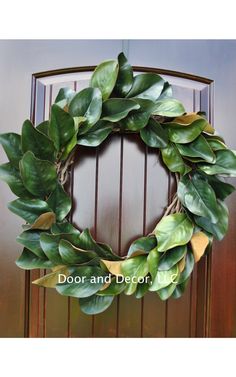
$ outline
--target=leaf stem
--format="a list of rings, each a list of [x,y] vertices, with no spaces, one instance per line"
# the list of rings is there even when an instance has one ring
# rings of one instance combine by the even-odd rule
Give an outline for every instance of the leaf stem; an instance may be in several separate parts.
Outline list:
[[[172,210],[176,204],[176,203],[178,200],[178,198],[176,194],[175,195],[172,201],[168,207],[167,207],[165,212],[164,213],[163,217],[167,216],[170,212],[171,213]]]
[[[74,163],[74,159],[76,148],[74,148],[68,157],[63,166],[61,166],[61,161],[58,165],[58,174],[59,180],[62,186],[64,186],[67,181],[69,173],[68,172],[68,168]]]

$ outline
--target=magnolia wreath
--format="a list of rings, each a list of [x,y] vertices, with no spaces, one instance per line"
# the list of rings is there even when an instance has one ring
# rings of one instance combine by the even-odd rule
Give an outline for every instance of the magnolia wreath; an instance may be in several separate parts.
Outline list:
[[[234,191],[234,187],[224,181],[224,177],[236,176],[236,153],[227,147],[222,137],[218,136],[205,117],[205,113],[186,113],[182,104],[177,100],[172,98],[171,86],[158,75],[153,73],[133,74],[133,70],[122,52],[116,60],[106,61],[97,66],[92,75],[89,87],[77,93],[70,89],[64,88],[60,90],[50,111],[50,119],[34,127],[30,121],[26,120],[23,125],[21,135],[14,133],[5,133],[0,136],[0,141],[10,162],[0,165],[0,176],[9,186],[11,190],[18,198],[8,204],[8,208],[15,214],[24,219],[23,231],[16,240],[25,247],[16,263],[20,268],[28,270],[35,269],[51,270],[47,274],[33,282],[39,286],[55,288],[59,294],[78,298],[81,310],[87,314],[101,313],[109,307],[115,297],[123,292],[127,295],[135,294],[137,298],[141,298],[149,291],[156,292],[162,301],[171,297],[180,298],[189,280],[195,264],[204,255],[210,251],[213,238],[221,240],[227,232],[228,222],[228,210],[224,202],[225,198]],[[164,164],[176,179],[176,192],[153,232],[134,241],[130,246],[126,257],[121,257],[112,251],[111,247],[93,239],[88,228],[80,232],[69,220],[72,200],[64,188],[69,176],[71,166],[80,146],[97,147],[114,131],[139,133],[142,140],[147,146],[159,149]]]

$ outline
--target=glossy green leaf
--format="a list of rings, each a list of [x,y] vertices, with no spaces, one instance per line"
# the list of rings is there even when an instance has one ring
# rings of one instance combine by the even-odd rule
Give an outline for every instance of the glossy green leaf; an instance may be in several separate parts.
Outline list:
[[[0,143],[2,146],[8,158],[11,163],[11,165],[18,169],[19,167],[19,162],[22,157],[21,142],[21,136],[15,133],[7,133],[3,134],[0,134]]]
[[[80,235],[78,239],[78,241],[75,245],[75,246],[85,250],[88,250],[95,251],[100,258],[111,260],[121,260],[121,257],[118,256],[113,253],[111,248],[108,245],[100,243],[96,243],[92,237],[89,230],[85,229]]]
[[[148,267],[148,269],[151,275],[152,279],[153,280],[154,280],[158,269],[159,262],[161,255],[158,251],[157,248],[152,249],[147,257]]]
[[[28,151],[24,155],[20,163],[20,171],[23,182],[28,191],[34,195],[39,197],[43,197],[51,193],[56,188],[57,182],[57,175],[55,166],[50,162],[44,160],[40,160],[36,158],[32,152]]]
[[[186,281],[190,276],[193,270],[195,262],[194,261],[194,257],[191,251],[189,250],[188,250],[186,255],[185,262],[185,266],[184,270],[180,273],[180,278],[179,276],[178,284],[180,284]]]
[[[172,296],[170,296],[176,299],[180,298],[184,292],[189,281],[189,279],[186,279],[185,281],[180,284],[178,283],[175,287],[175,291],[174,289]]]
[[[204,133],[204,137],[207,139],[208,143],[211,141],[219,141],[224,144],[225,144],[225,140],[220,136],[216,134],[212,135],[214,134]]]
[[[162,271],[163,270],[168,270],[170,269],[175,265],[186,255],[187,251],[187,246],[185,245],[177,247],[176,247],[165,252],[163,256],[160,258],[158,266],[158,270]]]
[[[24,220],[30,224],[33,224],[37,219],[40,215],[46,212],[50,212],[50,208],[46,202],[38,199],[30,199],[32,200],[26,199],[18,199],[13,201],[8,204],[8,208],[15,214],[23,218]]]
[[[58,262],[57,264],[63,264],[62,259],[59,252],[59,244],[61,240],[68,241],[68,248],[73,248],[73,251],[78,252],[80,251],[80,250],[74,248],[72,244],[76,243],[79,233],[76,233],[68,230],[68,233],[63,233],[63,231],[59,233],[55,234],[43,233],[40,240],[41,246],[43,250],[47,256],[49,260],[54,260],[54,257],[57,258]],[[85,252],[89,255],[87,259],[96,257],[96,254],[93,252]],[[54,228],[52,227],[51,231]],[[83,252],[83,250],[81,250],[81,252]]]
[[[161,149],[162,158],[164,163],[168,168],[169,170],[173,172],[177,172],[183,175],[191,171],[191,167],[188,166],[184,161],[177,148],[173,143],[169,143],[167,147]]]
[[[109,286],[105,289],[98,292],[97,295],[101,296],[105,296],[110,295],[108,296],[113,296],[121,294],[121,292],[123,292],[126,287],[126,283],[123,281],[118,283],[116,277],[113,277]]]
[[[172,86],[166,81],[165,81],[161,94],[158,99],[159,100],[165,99],[167,98],[171,98],[173,95]]]
[[[154,102],[146,99],[134,98],[135,102],[139,104],[140,108],[137,110],[131,111],[128,115],[128,116],[123,119],[119,122],[121,129],[136,131],[140,130],[146,126],[149,120],[154,104]]]
[[[178,275],[178,266],[175,265],[175,266],[168,270],[163,271],[159,271],[159,269],[156,274],[154,279],[152,279],[152,283],[149,289],[149,291],[157,291],[168,286],[173,283]]]
[[[63,187],[58,183],[55,189],[50,195],[47,201],[48,206],[51,208],[56,215],[56,217],[59,222],[61,221],[67,216],[71,209],[72,204],[71,199],[68,194],[64,191]]]
[[[54,235],[61,234],[70,234],[79,235],[80,233],[80,231],[74,227],[71,223],[67,222],[63,222],[61,223],[57,223],[52,226],[51,230],[52,234],[56,234]]]
[[[127,96],[129,98],[135,97],[152,100],[152,101],[156,101],[161,94],[164,86],[164,81],[159,75],[152,73],[143,73],[145,74],[140,74],[135,76],[134,78],[132,87]]]
[[[81,266],[74,268],[74,269],[70,276],[74,279],[73,282],[57,283],[56,290],[62,295],[80,298],[87,297],[91,296],[100,290],[104,284],[105,276],[107,276],[105,272],[100,268],[96,266]],[[77,276],[77,282],[74,280]]]
[[[105,120],[112,122],[116,122],[124,118],[128,115],[130,111],[139,109],[140,105],[136,102],[130,99],[111,98],[111,99],[106,100],[103,104],[102,115],[102,119]]]
[[[28,198],[32,197],[32,194],[28,191],[24,185],[18,169],[17,169],[10,163],[6,163],[1,165],[0,166],[0,179],[7,183],[11,190],[16,196],[24,198]]]
[[[46,136],[35,128],[32,123],[28,120],[27,120],[23,123],[22,132],[22,138],[21,142],[22,146],[22,150],[25,154],[27,151],[31,151],[37,158],[54,162],[56,157],[56,151],[52,141]]]
[[[61,238],[62,237],[43,232],[40,236],[40,245],[43,251],[49,260],[57,265],[63,265],[63,261],[59,253],[59,243]]]
[[[42,122],[36,126],[36,129],[42,133],[46,136],[48,136],[49,130],[49,121],[47,120]]]
[[[186,245],[190,240],[192,236],[194,227],[192,222],[189,219],[184,213],[177,213],[173,214],[163,217],[157,225],[154,231],[157,238],[158,243],[157,250],[161,252],[168,250],[177,246]]]
[[[59,244],[59,252],[64,264],[78,264],[85,263],[89,261],[97,256],[95,252],[89,251],[85,251],[78,249],[75,248],[71,243],[67,241],[62,239]]]
[[[147,124],[149,120],[150,116],[150,114],[140,111],[136,111],[129,113],[129,114],[126,118],[122,119],[119,123],[121,125],[121,129],[123,130],[138,131],[145,127]]]
[[[80,298],[79,300],[80,308],[82,312],[88,315],[95,315],[103,312],[112,304],[114,297],[115,296],[103,296],[93,295],[93,296],[85,298]]]
[[[140,135],[142,139],[148,146],[156,148],[163,148],[167,146],[168,142],[168,135],[165,129],[157,122],[153,119],[150,119],[146,127],[142,129],[141,128]]]
[[[175,290],[176,288],[176,284],[173,283],[166,287],[159,290],[158,291],[157,293],[161,300],[166,300],[171,297],[171,296]]]
[[[235,191],[235,187],[230,184],[224,182],[217,178],[213,176],[207,176],[209,177],[208,181],[209,183],[212,187],[215,193],[217,198],[223,201],[224,200],[232,193]]]
[[[215,151],[227,149],[227,146],[220,140],[214,137],[210,138],[208,138],[207,141],[210,146],[214,152]]]
[[[199,164],[199,168],[207,174],[210,175],[215,175],[215,174],[231,176],[236,176],[236,156],[234,152],[230,150],[220,150],[215,152],[216,156],[216,160],[214,164],[211,165],[207,164]]]
[[[148,292],[150,285],[150,283],[149,282],[145,282],[143,283],[138,283],[137,288],[135,293],[135,297],[138,299],[140,299]]]
[[[217,198],[223,201],[224,200],[232,193],[235,191],[235,187],[228,183],[224,182],[217,177],[215,176],[210,176],[201,171],[198,171],[195,175],[199,174],[199,176],[202,180],[203,179],[209,183],[213,189]]]
[[[204,119],[198,119],[189,125],[181,125],[173,122],[164,124],[165,126],[168,130],[169,137],[172,142],[182,144],[189,143],[196,139],[201,133],[204,129],[207,123],[208,122]]]
[[[191,163],[197,164],[197,163],[201,162],[205,162],[202,157],[201,159],[200,157],[198,158],[183,156],[184,161],[188,163],[188,164]]]
[[[158,100],[155,104],[152,114],[157,115],[168,117],[175,117],[183,115],[185,112],[185,110],[183,104],[179,101],[175,99],[171,98],[167,98],[159,100]]]
[[[181,178],[178,185],[178,189],[177,193],[179,198],[184,206],[192,213],[196,215],[201,216],[208,218],[211,222],[216,223],[219,219],[219,210],[217,202],[215,193],[211,186],[203,179],[200,179],[198,176],[194,175],[191,177],[185,176]]]
[[[60,155],[60,160],[63,161],[65,161],[68,157],[74,148],[77,144],[77,137],[78,133],[76,130],[76,133],[74,135],[66,145],[63,149],[63,152],[61,156]]]
[[[216,223],[215,224],[210,222],[209,219],[203,217],[195,216],[194,215],[194,219],[197,225],[214,236],[217,240],[222,240],[227,232],[228,228],[228,209],[226,205],[222,202],[218,200],[218,203],[220,211],[220,219],[221,220]]]
[[[129,278],[134,279],[145,277],[148,273],[148,268],[147,257],[142,255],[133,258],[124,260],[123,264],[122,262],[121,270],[124,276]],[[136,281],[132,282],[132,280],[128,285],[127,289],[126,290],[126,294],[129,295],[133,294],[135,292],[138,282]]]
[[[119,67],[118,62],[117,60],[107,60],[109,61],[104,61],[104,62],[97,66],[92,75],[90,83],[91,87],[100,89],[102,96],[103,100],[104,100],[108,99],[113,90],[114,87],[117,79]]]
[[[77,131],[73,117],[67,112],[60,108],[58,105],[54,104],[51,108],[51,115],[49,125],[49,136],[52,140],[57,151],[60,151],[71,139]]]
[[[54,267],[54,264],[50,261],[45,258],[45,259],[40,258],[30,251],[25,248],[24,249],[20,257],[15,262],[17,266],[23,269],[27,270],[38,269],[40,268],[45,269]]]
[[[40,236],[42,232],[38,231],[26,231],[22,233],[17,237],[17,241],[23,245],[29,250],[31,251],[37,256],[44,259],[46,258],[44,253],[41,247],[40,242]]]
[[[70,103],[69,110],[70,114],[74,117],[85,117],[86,119],[79,128],[79,134],[83,134],[87,132],[93,125],[97,123],[101,115],[102,107],[102,95],[99,89],[95,88],[87,88],[78,93],[77,93]]]
[[[113,129],[113,124],[107,121],[100,120],[85,134],[78,137],[78,144],[86,146],[95,147],[99,146],[108,136],[112,131]]]
[[[117,95],[123,97],[127,96],[126,95],[130,90],[132,86],[133,80],[133,71],[131,66],[123,53],[120,53],[118,57],[119,68],[118,75],[116,83],[114,90]]]
[[[62,108],[69,105],[70,101],[72,100],[75,95],[75,91],[70,88],[66,87],[60,89],[55,100],[55,103]]]
[[[134,241],[131,245],[128,251],[127,256],[131,257],[132,256],[135,254],[146,254],[150,252],[151,250],[157,246],[157,241],[155,236],[149,236],[147,237],[142,237]]]
[[[214,163],[215,159],[216,159],[215,155],[207,141],[202,135],[199,135],[195,140],[188,144],[176,144],[177,147],[181,155],[196,158],[194,157],[200,158],[210,163]]]

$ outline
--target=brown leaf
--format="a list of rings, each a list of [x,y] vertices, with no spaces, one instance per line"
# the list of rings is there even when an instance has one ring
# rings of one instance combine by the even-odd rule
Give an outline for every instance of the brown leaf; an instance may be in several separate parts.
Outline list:
[[[51,267],[51,269],[54,273],[55,272],[62,269],[63,268],[67,266],[62,265],[58,265],[54,267]]]
[[[63,274],[67,276],[70,274],[69,269],[67,266],[64,266],[59,269],[40,278],[32,282],[34,284],[48,288],[55,288],[58,283],[58,276],[59,274]]]
[[[193,113],[188,113],[185,115],[180,116],[175,118],[172,122],[177,123],[183,125],[189,125],[196,120],[201,119],[201,118],[197,113],[191,112]]]
[[[183,125],[183,126],[186,125],[186,126],[191,124],[193,122],[199,119],[204,119],[204,118],[196,113],[193,112],[179,117],[177,117],[172,121],[175,123],[177,123]],[[214,134],[214,129],[211,125],[211,124],[206,121],[206,125],[204,129],[205,132],[212,134]]]
[[[50,229],[54,222],[55,224],[56,220],[56,217],[54,213],[52,212],[46,212],[38,217],[35,222],[31,225],[25,225],[24,228],[25,230],[38,229],[42,230],[46,230]]]
[[[186,256],[184,256],[180,261],[178,264],[179,272],[180,273],[184,270],[186,262]]]
[[[100,290],[101,291],[102,291],[109,287],[111,283],[112,282],[107,282],[107,284],[106,282]]]
[[[118,276],[123,275],[121,271],[121,269],[122,261],[113,261],[101,260],[105,265],[109,272],[113,274],[113,275],[117,275]]]
[[[198,232],[194,234],[193,235],[190,241],[192,248],[193,253],[195,261],[196,262],[198,262],[203,255],[209,243],[209,238],[202,232]]]

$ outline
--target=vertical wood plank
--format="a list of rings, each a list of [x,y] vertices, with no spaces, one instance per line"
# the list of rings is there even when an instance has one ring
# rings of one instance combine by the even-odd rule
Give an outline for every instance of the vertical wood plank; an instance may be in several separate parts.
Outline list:
[[[28,276],[25,283],[30,285],[25,289],[27,290],[26,294],[29,295],[29,322],[30,320],[29,329],[29,337],[42,337],[44,334],[44,326],[43,328],[44,320],[43,316],[44,310],[44,298],[45,290],[31,284],[34,280],[39,278],[43,273],[38,270],[34,270],[26,273]],[[36,125],[44,120],[46,103],[46,96],[47,88],[43,84],[38,82],[35,87],[35,82],[32,88],[33,91],[32,96],[31,119],[34,125]]]
[[[163,214],[163,211],[168,202],[168,174],[161,161],[158,151],[150,148],[149,147],[147,157],[147,174],[146,217],[146,234],[151,232]],[[157,294],[149,292],[151,293],[146,294],[144,298],[143,319],[143,337],[164,337],[165,333],[165,310],[166,306],[164,302],[160,300]]]
[[[68,313],[69,305],[68,298],[63,296],[59,295],[55,289],[45,289],[44,292],[43,303],[42,301],[43,309],[43,335],[46,337],[68,337]],[[73,82],[69,82],[65,83],[62,82],[49,86],[49,93],[45,96],[46,103],[49,107],[44,113],[49,115],[49,110],[52,103],[54,102],[60,88],[65,87],[69,87],[73,88],[74,85]],[[56,313],[54,312],[56,307]]]
[[[78,228],[82,230],[86,228],[89,228],[94,236],[95,199],[96,173],[96,149],[88,148],[80,146],[78,149],[78,159],[74,166],[74,201],[73,206],[74,210],[73,215],[73,222]],[[71,303],[71,337],[92,337],[93,318],[82,313],[79,308],[78,300],[72,298]]]
[[[166,302],[167,311],[166,316],[166,337],[190,337],[190,315],[191,292],[191,284],[189,284],[186,290],[181,298],[177,300],[172,298]],[[179,99],[183,103],[185,108],[188,113],[194,111],[194,104],[195,96],[193,90],[189,88],[184,87],[178,87],[174,86],[173,90],[175,98]],[[171,189],[176,192],[176,186]]]
[[[235,230],[236,208],[236,195],[235,193],[227,199],[227,204],[230,212],[229,221],[229,230],[224,240],[220,242],[218,241],[214,241],[214,249],[212,253],[212,271],[211,296],[210,319],[210,324],[208,336],[213,337],[236,337],[236,289],[235,291],[236,283],[236,260],[235,255],[236,245]],[[231,183],[236,185],[236,179],[232,179]]]
[[[208,295],[210,294],[209,287],[208,272],[211,272],[210,259],[208,256],[202,258],[198,263],[196,267],[197,269],[197,296],[196,319],[196,337],[206,337],[207,333],[207,327],[206,329],[207,324],[208,312]],[[209,85],[200,91],[200,110],[206,112],[206,116],[209,121],[211,117]],[[214,245],[212,251],[214,253]]]
[[[97,211],[97,220],[96,239],[108,244],[112,247],[114,252],[118,253],[119,223],[119,216],[120,176],[121,139],[120,135],[112,135],[99,149],[99,159],[98,182]],[[94,337],[116,337],[117,320],[116,316],[117,310],[117,299],[115,298],[109,309],[94,318]]]
[[[145,147],[138,135],[124,136],[123,157],[123,174],[122,197],[122,217],[121,240],[121,249],[122,255],[126,255],[130,244],[133,240],[141,236],[143,232],[143,203],[144,161],[144,157]],[[119,337],[140,337],[141,331],[141,301],[136,299],[133,295],[129,296],[121,295],[119,306]]]

